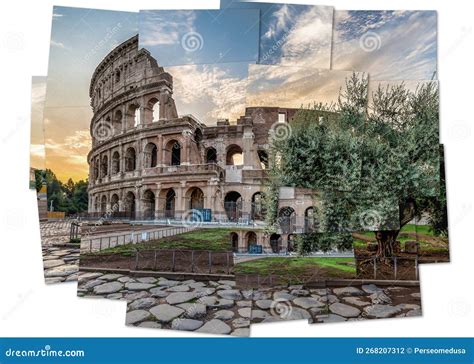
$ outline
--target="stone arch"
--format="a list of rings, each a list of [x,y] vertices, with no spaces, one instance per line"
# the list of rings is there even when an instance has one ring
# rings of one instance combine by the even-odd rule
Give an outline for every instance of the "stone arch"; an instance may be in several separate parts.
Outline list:
[[[145,168],[149,168],[156,167],[157,165],[157,161],[158,149],[155,143],[150,142],[145,146],[144,151],[144,166]]]
[[[157,97],[153,97],[149,99],[147,105],[151,113],[151,122],[156,122],[160,120],[160,110],[161,106],[158,98]]]
[[[287,237],[287,250],[288,252],[292,252],[297,250],[297,246],[295,244],[294,234],[289,234]]]
[[[102,213],[106,213],[107,211],[107,197],[106,195],[102,195],[100,202],[100,209]]]
[[[161,205],[164,212],[164,217],[169,218],[174,218],[175,214],[176,200],[176,194],[173,188],[169,188],[160,191],[160,207]]]
[[[201,143],[202,139],[203,139],[203,134],[201,129],[200,128],[196,128],[193,135],[195,143],[197,144]]]
[[[133,103],[128,106],[127,113],[127,127],[129,128],[133,128],[139,125],[140,123],[140,105],[136,103]]]
[[[94,159],[96,160],[92,161],[93,167],[93,172],[94,180],[97,180],[99,177],[99,164],[98,159]]]
[[[269,158],[268,153],[264,150],[258,150],[257,153],[259,158],[260,164],[261,169],[264,169],[265,170],[269,168]]]
[[[182,164],[181,163],[181,144],[176,140],[173,139],[168,141],[165,147],[165,159],[169,164],[173,166]]]
[[[279,226],[281,229],[283,233],[289,233],[293,231],[293,227],[296,221],[296,213],[295,211],[292,207],[286,206],[279,209],[278,216]]]
[[[116,193],[112,194],[110,202],[111,206],[110,206],[113,213],[120,211],[119,210],[119,197]]]
[[[100,203],[99,196],[95,196],[94,199],[94,210],[95,212],[99,212],[100,207]]]
[[[213,147],[209,147],[206,151],[206,163],[209,164],[213,164],[217,163],[217,152],[215,148]]]
[[[136,168],[136,153],[134,148],[133,147],[129,147],[126,151],[125,156],[125,172],[127,172],[134,171]]]
[[[122,129],[122,127],[123,115],[121,110],[116,110],[114,114],[113,121],[113,126],[114,134],[118,134],[121,133]]]
[[[130,191],[126,193],[125,198],[124,205],[125,211],[130,218],[133,219],[135,218],[136,205],[136,201],[135,194]]]
[[[230,240],[233,253],[234,252],[238,252],[239,248],[239,235],[235,232],[231,232],[230,235]]]
[[[149,189],[147,189],[143,194],[143,200],[142,198],[143,204],[143,208],[144,218],[147,219],[154,219],[155,217],[155,195],[153,191]]]
[[[204,194],[202,190],[198,187],[192,187],[187,190],[187,191],[185,196],[188,203],[189,209],[203,209],[204,207]]]
[[[315,230],[315,208],[312,206],[311,206],[307,208],[304,213],[305,217],[304,222],[305,220],[305,232],[311,232]]]
[[[264,197],[264,193],[259,191],[260,192],[257,192],[252,195],[251,214],[251,218],[254,220],[264,220],[265,216]]]
[[[250,247],[257,244],[257,236],[255,232],[251,231],[250,231],[246,233],[245,238],[246,247],[247,251],[250,251]]]
[[[118,151],[114,151],[112,155],[111,174],[114,175],[119,173],[120,171],[120,155]]]
[[[277,234],[275,233],[270,236],[270,245],[273,253],[279,253],[281,248],[281,241],[282,239],[280,234]]]
[[[242,197],[239,192],[234,191],[230,191],[225,195],[224,202],[224,206],[227,216],[230,221],[236,221],[241,217],[242,207]]]
[[[233,166],[243,165],[243,152],[241,147],[235,144],[231,144],[227,149],[226,154],[226,165],[235,165]]]
[[[101,173],[101,178],[106,177],[108,174],[108,159],[107,155],[104,155],[101,160],[101,165],[100,169]]]

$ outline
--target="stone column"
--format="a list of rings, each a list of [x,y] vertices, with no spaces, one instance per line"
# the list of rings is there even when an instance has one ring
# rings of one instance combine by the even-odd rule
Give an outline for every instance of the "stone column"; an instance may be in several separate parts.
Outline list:
[[[159,134],[157,140],[157,166],[159,167],[163,166],[163,138],[161,134]]]
[[[253,156],[254,158],[254,135],[251,129],[246,129],[245,131],[244,129],[243,142],[243,169],[253,169],[254,163]]]

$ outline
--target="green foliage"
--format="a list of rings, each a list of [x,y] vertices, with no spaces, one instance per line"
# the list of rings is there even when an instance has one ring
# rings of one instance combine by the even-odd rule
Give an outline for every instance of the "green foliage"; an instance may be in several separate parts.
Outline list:
[[[306,234],[298,234],[295,238],[295,243],[298,249],[298,253],[301,255],[305,255],[312,252],[328,252],[334,249],[341,251],[352,250],[353,238],[350,233],[308,233]]]
[[[441,226],[436,230],[441,232],[446,223],[443,219],[443,201],[439,197],[439,94],[436,82],[425,83],[414,91],[408,89],[403,83],[385,87],[380,86],[373,92],[371,105],[368,113],[367,78],[354,75],[346,81],[345,89],[341,90],[338,104],[330,114],[320,106],[311,110],[303,110],[296,114],[292,122],[292,132],[287,139],[274,141],[272,154],[280,157],[276,165],[275,175],[281,185],[293,186],[324,190],[322,205],[322,232],[341,232],[363,230],[398,230],[416,215],[425,212],[441,211],[432,215]],[[320,118],[324,112],[329,118]]]
[[[44,171],[44,178],[47,187],[48,205],[48,209],[51,207],[51,201],[55,212],[56,211],[66,212],[68,214],[73,214],[87,211],[88,207],[88,197],[87,190],[88,182],[83,180],[75,182],[70,178],[65,184],[58,180],[54,173],[48,169]]]

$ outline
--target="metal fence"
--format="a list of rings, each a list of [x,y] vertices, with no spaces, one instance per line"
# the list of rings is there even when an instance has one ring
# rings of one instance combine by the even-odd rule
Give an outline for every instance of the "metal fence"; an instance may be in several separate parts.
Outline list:
[[[231,251],[192,250],[190,249],[153,249],[151,250],[135,250],[131,257],[131,262],[130,266],[132,270],[146,271],[177,272],[201,274],[230,274],[233,266],[233,255]]]
[[[171,227],[169,228],[164,228],[157,230],[135,232],[135,231],[117,235],[107,235],[96,237],[82,237],[81,246],[81,252],[95,252],[114,247],[130,244],[136,244],[149,241],[177,235],[193,230],[193,227]]]

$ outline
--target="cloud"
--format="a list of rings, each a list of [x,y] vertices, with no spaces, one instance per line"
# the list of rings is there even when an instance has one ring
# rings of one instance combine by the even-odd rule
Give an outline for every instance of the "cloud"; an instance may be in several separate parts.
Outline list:
[[[197,65],[193,65],[169,67],[165,70],[172,74],[174,82],[174,98],[180,115],[187,114],[192,114],[201,121],[207,124],[214,124],[219,119],[224,119],[235,120],[244,114],[245,110],[245,97],[247,82],[246,75],[247,63],[231,63],[229,64]],[[243,70],[245,70],[245,77],[241,76]]]
[[[312,106],[315,103],[332,104],[336,102],[338,98],[340,89],[344,87],[346,78],[351,76],[352,72],[324,70],[315,68],[281,66],[249,65],[249,82],[246,103],[249,107],[267,106],[296,108]]]
[[[437,68],[437,20],[436,13],[431,11],[336,11],[334,28],[332,68],[342,70],[351,70],[368,72],[372,79],[386,80],[393,79],[430,79]],[[373,43],[363,43],[369,39]]]
[[[179,11],[162,11],[142,11],[140,15],[140,45],[147,47],[162,45],[180,44],[181,39],[180,35],[195,31],[194,24],[196,17],[196,13],[193,11],[187,11],[183,10]]]
[[[68,50],[69,48],[65,46],[62,42],[58,42],[52,39],[51,40],[50,42],[51,46],[63,49]]]
[[[333,8],[326,6],[287,5],[272,5],[277,8],[268,20],[268,24],[262,24],[268,28],[262,39],[262,52],[260,55],[260,60],[265,63],[305,66],[323,68],[329,68],[330,64],[333,15]]]

